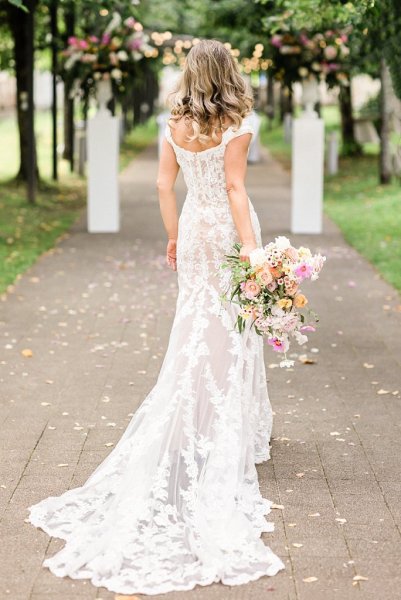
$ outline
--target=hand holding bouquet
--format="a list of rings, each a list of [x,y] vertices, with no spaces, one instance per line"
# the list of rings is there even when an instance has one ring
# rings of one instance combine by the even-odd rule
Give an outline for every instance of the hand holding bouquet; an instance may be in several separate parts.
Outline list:
[[[307,247],[294,248],[286,237],[280,236],[263,248],[256,249],[250,253],[249,262],[241,262],[240,257],[240,244],[235,244],[233,255],[226,255],[226,261],[222,266],[231,270],[231,288],[229,300],[241,305],[236,324],[238,331],[242,334],[248,321],[259,335],[266,336],[268,344],[276,351],[285,355],[285,359],[280,362],[281,367],[293,367],[294,361],[287,360],[286,355],[292,338],[302,345],[308,340],[306,333],[315,331],[315,327],[306,321],[312,316],[315,323],[318,319],[311,310],[305,308],[308,303],[306,296],[301,291],[300,286],[306,279],[317,280],[326,258],[319,254],[313,255]]]

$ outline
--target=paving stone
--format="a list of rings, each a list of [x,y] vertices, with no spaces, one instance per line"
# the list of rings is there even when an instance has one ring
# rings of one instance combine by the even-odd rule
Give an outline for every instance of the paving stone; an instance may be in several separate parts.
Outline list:
[[[310,600],[395,600],[400,597],[401,489],[401,392],[401,363],[401,328],[400,297],[355,250],[348,246],[333,223],[325,218],[323,235],[290,235],[290,176],[275,162],[266,156],[263,163],[249,167],[248,190],[260,218],[265,241],[277,235],[288,235],[295,245],[305,245],[327,254],[328,260],[318,283],[305,289],[322,322],[306,347],[294,349],[296,356],[307,353],[316,364],[298,364],[290,372],[270,367],[279,361],[267,347],[265,355],[270,394],[275,414],[271,461],[258,467],[262,493],[284,509],[273,509],[268,519],[275,523],[275,531],[262,537],[284,561],[287,569],[274,577],[231,588],[217,584],[188,592],[154,596],[155,600]],[[0,339],[2,397],[0,403],[0,535],[0,598],[19,600],[113,600],[115,595],[88,582],[57,578],[41,566],[45,556],[51,556],[63,546],[63,540],[53,539],[24,522],[29,504],[83,483],[111,450],[105,443],[118,441],[134,412],[155,382],[167,344],[176,301],[176,275],[164,267],[165,240],[154,183],[156,176],[155,148],[148,149],[121,174],[122,229],[119,234],[86,234],[84,216],[54,250],[45,254],[18,282],[1,306]],[[34,354],[29,360],[21,356],[22,348],[31,348]],[[181,204],[185,191],[181,177],[177,194]],[[353,582],[354,575],[368,576],[368,581]],[[302,580],[314,576],[319,580],[307,583]],[[14,338],[12,350],[3,348]],[[388,390],[389,394],[377,394],[378,389]]]

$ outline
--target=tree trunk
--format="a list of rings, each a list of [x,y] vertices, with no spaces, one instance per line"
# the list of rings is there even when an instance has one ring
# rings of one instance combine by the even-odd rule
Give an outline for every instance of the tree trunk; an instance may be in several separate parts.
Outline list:
[[[267,100],[266,113],[268,117],[269,121],[269,128],[272,129],[272,123],[275,117],[275,108],[274,85],[274,79],[270,73],[267,80]]]
[[[341,116],[342,142],[342,153],[346,156],[357,156],[362,154],[362,148],[356,140],[354,130],[354,125],[355,125],[353,113],[351,84],[348,86],[340,86],[340,93],[339,97]]]
[[[64,145],[63,158],[69,161],[71,172],[74,168],[74,99],[70,97],[70,84],[65,81],[64,84]],[[64,44],[67,44],[68,38],[74,35],[75,29],[75,13],[74,2],[70,2],[68,6],[66,7],[64,16],[65,22],[65,33]]]
[[[134,128],[141,123],[141,105],[143,101],[143,75],[141,74],[135,78],[132,87],[132,95],[133,117],[133,124]]]
[[[14,49],[15,70],[17,86],[17,117],[19,134],[20,162],[17,178],[30,184],[30,188],[36,187],[34,179],[39,177],[37,162],[36,144],[34,135],[33,110],[33,35],[32,20],[36,6],[36,0],[26,0],[25,5],[29,12],[25,12],[11,4],[7,4],[7,10],[8,20],[13,39]],[[31,189],[29,200],[33,201],[32,193]]]
[[[381,116],[380,153],[380,182],[383,184],[388,184],[391,182],[392,172],[391,144],[391,123],[392,101],[393,92],[390,72],[384,58],[382,58],[380,67],[381,89],[381,100],[380,104]]]
[[[286,86],[282,83],[280,90],[280,121],[283,122],[286,114],[293,114],[293,92],[291,86]]]

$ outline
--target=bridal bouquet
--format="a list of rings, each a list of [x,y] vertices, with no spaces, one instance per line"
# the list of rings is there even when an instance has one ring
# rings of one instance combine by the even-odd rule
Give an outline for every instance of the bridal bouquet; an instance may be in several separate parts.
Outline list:
[[[226,261],[221,267],[231,269],[231,286],[229,300],[238,304],[240,308],[236,324],[238,331],[242,334],[248,321],[257,333],[267,338],[267,342],[275,352],[284,353],[284,359],[280,363],[281,367],[291,367],[295,362],[287,359],[286,354],[293,339],[301,345],[308,341],[307,333],[315,331],[315,327],[307,321],[312,317],[314,322],[318,321],[316,314],[306,308],[309,299],[301,292],[300,286],[306,279],[317,280],[326,258],[319,254],[312,255],[311,251],[306,247],[294,248],[286,237],[280,236],[263,248],[257,249],[250,253],[249,262],[242,262],[239,255],[240,244],[234,245],[234,253],[226,256]]]

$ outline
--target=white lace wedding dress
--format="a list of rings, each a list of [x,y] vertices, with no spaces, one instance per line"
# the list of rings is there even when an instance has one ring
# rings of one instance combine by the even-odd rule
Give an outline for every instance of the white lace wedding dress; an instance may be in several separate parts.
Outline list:
[[[252,331],[241,335],[234,330],[236,306],[223,306],[220,297],[227,284],[227,274],[218,267],[237,239],[227,197],[224,169],[225,147],[233,137],[253,131],[245,118],[239,130],[226,129],[220,146],[194,153],[175,145],[168,126],[166,135],[176,154],[188,187],[188,194],[180,217],[177,256],[179,291],[176,313],[166,355],[156,384],[134,416],[117,446],[93,473],[83,486],[46,499],[30,508],[30,521],[50,535],[67,540],[63,549],[42,563],[57,576],[91,580],[94,585],[124,594],[141,593],[151,595],[176,590],[185,590],[219,581],[229,585],[242,584],[266,575],[275,575],[284,564],[260,539],[261,532],[273,531],[273,524],[266,521],[265,516],[270,510],[271,502],[261,497],[255,464],[268,459],[272,419],[264,368],[262,339]],[[250,205],[253,228],[260,244],[260,227],[254,208]]]

